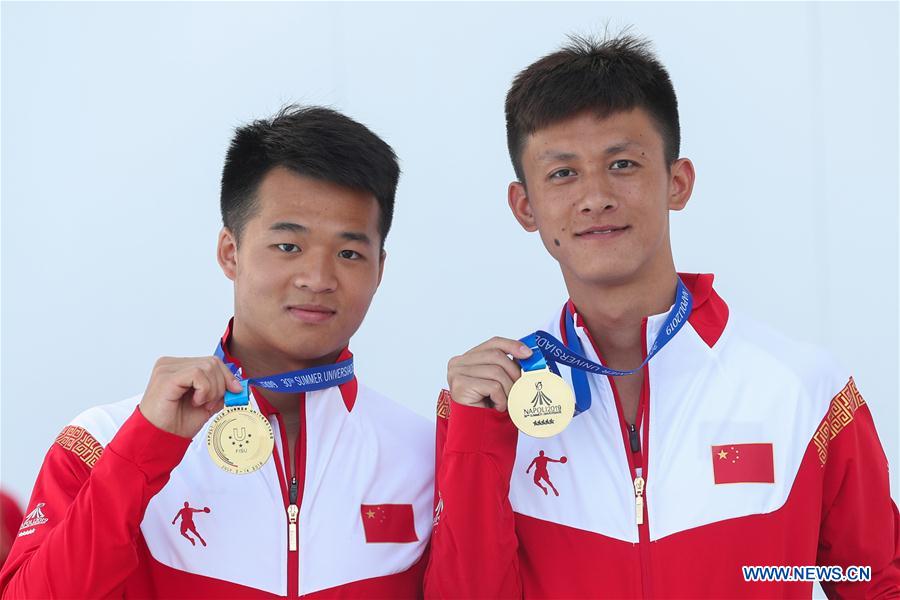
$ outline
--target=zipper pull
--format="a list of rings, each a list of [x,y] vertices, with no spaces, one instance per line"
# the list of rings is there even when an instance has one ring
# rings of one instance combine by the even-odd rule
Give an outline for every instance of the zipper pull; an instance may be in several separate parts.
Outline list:
[[[288,533],[289,551],[297,551],[297,520],[299,509],[296,504],[291,504],[287,509],[287,513],[289,520],[289,529]]]
[[[635,500],[636,520],[636,525],[642,525],[643,523],[644,500],[643,495],[645,482],[643,477],[639,476],[634,479]]]
[[[634,453],[638,453],[641,451],[640,440],[638,433],[634,424],[630,424],[629,429],[629,438],[631,451]]]
[[[287,508],[287,513],[289,521],[288,541],[289,551],[297,551],[297,520],[299,512],[299,508],[296,504],[298,489],[298,483],[295,475],[291,481],[289,494],[290,504]]]

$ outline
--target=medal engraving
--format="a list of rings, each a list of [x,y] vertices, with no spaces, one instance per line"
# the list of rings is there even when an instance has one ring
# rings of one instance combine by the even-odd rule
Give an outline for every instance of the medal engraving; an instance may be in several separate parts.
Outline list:
[[[270,458],[274,445],[274,436],[270,423],[261,413],[248,405],[227,407],[218,414],[208,428],[207,437],[207,445],[210,456],[219,467],[228,472],[238,474],[254,472],[263,466]]]
[[[575,408],[575,401],[573,393],[565,381],[547,369],[525,371],[512,387],[508,400],[508,410],[511,418],[518,429],[529,436],[540,438],[551,437],[561,432],[573,419]]]

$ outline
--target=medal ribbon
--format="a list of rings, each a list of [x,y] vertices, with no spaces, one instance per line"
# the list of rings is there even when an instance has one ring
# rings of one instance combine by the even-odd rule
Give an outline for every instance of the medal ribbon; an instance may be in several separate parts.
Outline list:
[[[583,346],[575,330],[573,315],[565,310],[565,322],[566,336],[569,342],[568,346],[547,332],[539,330],[521,339],[533,352],[530,358],[519,361],[524,372],[548,368],[558,376],[559,372],[556,363],[561,363],[571,368],[571,376],[576,398],[576,415],[589,409],[591,405],[591,396],[586,373],[611,376],[620,376],[629,375],[639,371],[676,335],[688,320],[692,310],[692,296],[679,277],[676,292],[676,300],[642,364],[633,370],[619,370],[610,368],[592,361],[583,355]]]
[[[277,392],[290,392],[294,393],[316,391],[336,386],[350,381],[354,376],[354,365],[353,357],[337,363],[283,373],[264,377],[245,379],[241,376],[240,370],[232,362],[226,362],[224,350],[220,341],[215,352],[215,356],[221,359],[241,383],[244,389],[242,393],[233,393],[226,390],[225,397],[225,406],[239,406],[249,404],[249,386],[254,386]]]

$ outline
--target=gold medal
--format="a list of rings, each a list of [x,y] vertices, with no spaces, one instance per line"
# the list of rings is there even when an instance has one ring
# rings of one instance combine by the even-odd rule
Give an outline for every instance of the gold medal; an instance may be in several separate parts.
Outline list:
[[[208,428],[207,443],[209,453],[215,463],[225,471],[236,474],[252,473],[262,467],[271,457],[274,445],[274,435],[269,421],[258,411],[246,403],[245,405],[227,407],[218,414]]]
[[[514,383],[508,398],[508,411],[513,422],[520,431],[532,437],[543,438],[554,436],[566,428],[574,416],[575,408],[574,394],[564,379],[545,368],[531,371],[523,371],[522,376]]]

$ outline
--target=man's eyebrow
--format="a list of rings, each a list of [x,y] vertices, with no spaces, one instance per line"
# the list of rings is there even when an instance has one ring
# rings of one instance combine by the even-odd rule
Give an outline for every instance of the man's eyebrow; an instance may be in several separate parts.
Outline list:
[[[372,245],[372,241],[370,237],[366,234],[361,232],[343,232],[339,234],[340,238],[350,241],[357,241],[368,245]]]
[[[605,154],[609,155],[618,153],[637,147],[642,147],[639,143],[632,141],[624,141],[610,146],[605,149]]]
[[[277,222],[269,227],[269,231],[285,231],[295,233],[301,233],[305,234],[310,232],[309,228],[303,225],[291,222]],[[338,234],[338,237],[344,240],[360,242],[365,244],[372,245],[372,240],[365,232],[345,231]]]
[[[302,225],[290,222],[277,222],[270,226],[270,231],[285,231],[297,233],[308,233],[309,229]]]
[[[542,152],[537,156],[537,160],[541,162],[563,161],[572,160],[578,158],[577,154],[571,152],[551,150],[547,150]]]

